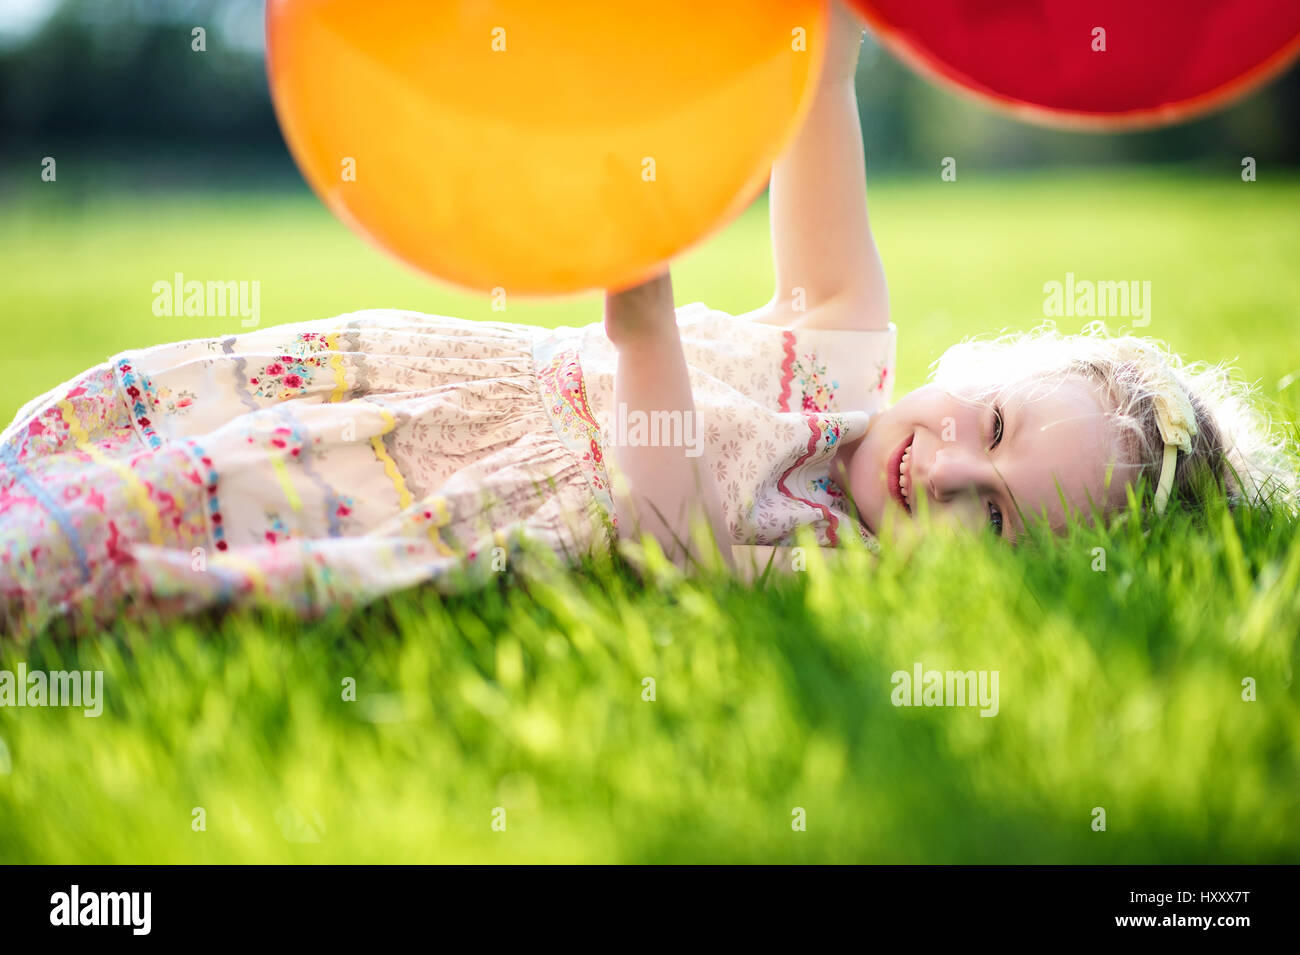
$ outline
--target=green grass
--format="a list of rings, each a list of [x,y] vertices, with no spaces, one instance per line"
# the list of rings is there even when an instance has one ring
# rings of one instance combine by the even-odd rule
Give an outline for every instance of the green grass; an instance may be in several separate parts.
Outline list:
[[[1294,520],[1212,510],[1199,523],[1180,516],[1146,535],[1124,520],[1012,551],[990,541],[937,539],[844,560],[751,587],[706,572],[685,580],[654,565],[642,579],[624,566],[595,561],[578,574],[546,569],[464,597],[443,600],[421,590],[305,625],[268,610],[160,625],[121,625],[92,639],[0,643],[0,668],[104,669],[107,707],[97,720],[68,709],[0,709],[0,862],[536,861],[1300,862],[1300,697],[1294,681],[1300,625],[1300,540]],[[1232,358],[1295,423],[1300,291],[1300,179],[1200,179],[1171,173],[1055,174],[872,185],[872,205],[900,330],[900,389],[918,385],[929,362],[959,336],[1040,322],[1043,282],[1065,277],[1152,281],[1153,333],[1191,357]],[[598,297],[510,305],[505,314],[406,272],[353,239],[307,196],[164,192],[69,201],[52,189],[12,195],[0,216],[1,302],[7,347],[0,357],[0,415],[120,348],[232,331],[235,320],[154,318],[150,285],[178,270],[196,278],[260,279],[264,321],[294,321],[374,305],[545,324],[590,322],[600,316]],[[761,303],[770,288],[765,211],[761,203],[674,268],[677,297],[738,312]],[[927,669],[998,670],[1001,711],[988,720],[971,708],[894,708],[890,674],[920,661]],[[793,808],[806,809],[807,831],[791,830]],[[1106,809],[1106,832],[1092,831],[1093,807]],[[506,831],[492,830],[494,808],[506,808]],[[1255,680],[1257,701],[1242,701],[1243,679]],[[356,702],[341,699],[344,679],[356,680]],[[206,810],[206,830],[191,828],[196,806]]]

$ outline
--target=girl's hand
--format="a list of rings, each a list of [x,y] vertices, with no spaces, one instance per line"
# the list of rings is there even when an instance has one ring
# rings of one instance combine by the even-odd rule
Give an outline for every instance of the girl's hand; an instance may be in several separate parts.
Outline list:
[[[623,290],[606,292],[604,321],[606,334],[614,345],[621,350],[630,347],[636,347],[643,343],[677,339],[676,319],[670,273],[666,270],[661,274],[643,283]]]

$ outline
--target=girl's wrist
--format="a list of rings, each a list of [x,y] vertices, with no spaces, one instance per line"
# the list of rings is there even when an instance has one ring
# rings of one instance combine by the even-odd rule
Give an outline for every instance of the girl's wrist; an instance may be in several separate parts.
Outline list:
[[[606,326],[606,333],[619,355],[635,355],[644,360],[652,361],[661,356],[677,354],[681,349],[680,336],[675,324],[627,327],[612,326],[607,319]]]
[[[855,76],[865,25],[838,0],[831,4],[827,27],[827,49],[821,78],[823,83],[852,82]]]
[[[632,288],[607,292],[605,301],[604,322],[607,336],[619,351],[629,348],[641,350],[679,343],[671,282],[668,273],[664,273]]]

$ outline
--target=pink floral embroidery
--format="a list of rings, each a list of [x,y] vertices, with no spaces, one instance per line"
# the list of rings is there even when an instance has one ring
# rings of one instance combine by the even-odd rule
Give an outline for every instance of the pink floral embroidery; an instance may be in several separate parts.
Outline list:
[[[294,539],[294,536],[278,512],[265,511],[266,520],[269,526],[263,533],[263,538],[267,543],[276,544]]]
[[[304,437],[294,429],[284,426],[277,426],[271,429],[260,428],[250,429],[246,436],[246,443],[278,451],[286,451],[290,457],[299,457],[304,446]]]
[[[203,448],[191,439],[186,442],[193,450],[204,470],[203,475],[196,472],[192,477],[205,487],[208,515],[212,535],[216,548],[222,552],[228,549],[218,495],[218,475],[211,457],[207,455]]]
[[[157,391],[157,402],[161,404],[168,413],[175,415],[183,415],[192,407],[197,397],[194,392],[186,390],[174,391],[165,385],[159,387]]]
[[[801,411],[823,413],[833,409],[835,395],[839,383],[829,379],[825,362],[819,362],[816,353],[807,353],[797,360],[793,367],[793,373],[799,384],[802,395]]]
[[[604,459],[600,429],[591,409],[577,347],[572,343],[555,341],[539,344],[536,354],[537,380],[552,424],[561,440],[573,451],[595,497],[613,527],[617,528],[617,518]]]
[[[546,394],[550,396],[548,406],[564,437],[577,433],[586,441],[586,450],[581,456],[581,460],[589,465],[588,476],[597,490],[608,491],[608,480],[603,471],[603,454],[600,444],[600,429],[591,411],[584,381],[576,350],[564,349],[557,353],[549,364],[538,371],[538,378]]]
[[[783,472],[777,482],[777,487],[781,494],[790,499],[817,509],[827,522],[827,539],[830,546],[838,546],[837,528],[839,521],[835,513],[822,503],[797,495],[787,486],[787,481],[795,470],[815,455],[820,448],[823,452],[828,451],[838,443],[843,431],[843,423],[838,417],[813,414],[807,414],[805,418],[810,432],[806,448],[797,460]]]
[[[306,332],[297,334],[290,348],[291,354],[283,354],[264,365],[260,371],[249,378],[249,383],[255,390],[255,394],[261,397],[283,400],[306,394],[317,370],[325,366],[328,358],[320,353],[330,351],[325,335],[313,332]]]
[[[117,367],[124,392],[129,398],[132,414],[143,438],[153,448],[161,447],[163,442],[152,426],[152,422],[147,414],[155,400],[154,390],[149,378],[141,372],[138,376],[128,358],[118,360]]]
[[[791,384],[795,359],[795,337],[792,331],[785,330],[782,334],[784,357],[781,369],[781,389],[778,401],[778,407],[781,412],[789,412],[789,400],[791,393]]]

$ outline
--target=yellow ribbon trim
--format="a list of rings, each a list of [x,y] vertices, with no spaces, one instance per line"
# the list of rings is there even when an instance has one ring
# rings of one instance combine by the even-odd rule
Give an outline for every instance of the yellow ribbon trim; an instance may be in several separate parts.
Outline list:
[[[156,505],[150,498],[144,485],[129,467],[105,454],[89,441],[88,434],[79,419],[71,402],[65,398],[58,402],[58,406],[77,444],[77,448],[87,454],[96,462],[115,472],[123,481],[129,494],[144,517],[149,532],[150,542],[156,546],[163,546],[162,522],[160,513]]]
[[[441,556],[455,556],[455,551],[441,538],[440,529],[446,526],[452,521],[445,497],[437,496],[430,501],[435,518],[430,524],[428,530],[428,536]]]
[[[326,347],[334,353],[330,360],[330,365],[334,375],[335,387],[329,399],[331,403],[336,403],[342,400],[347,391],[347,381],[341,354],[337,350],[338,333],[331,333],[325,337]]]
[[[245,573],[251,582],[255,593],[265,595],[268,591],[266,580],[259,566],[254,562],[241,557],[234,556],[228,552],[220,552],[212,558],[212,562],[219,565],[228,565]]]
[[[275,456],[272,460],[272,465],[276,473],[286,498],[294,511],[302,511],[302,502],[294,486],[283,458]]]
[[[89,437],[78,417],[72,402],[65,398],[58,402],[58,406],[78,447],[88,443]]]
[[[396,419],[387,409],[379,408],[379,412],[384,417],[385,427],[381,435],[373,436],[370,440],[371,445],[379,461],[383,464],[385,473],[393,484],[398,496],[400,508],[404,510],[412,504],[413,498],[395,462],[384,447],[382,436],[391,432],[396,426]]]

